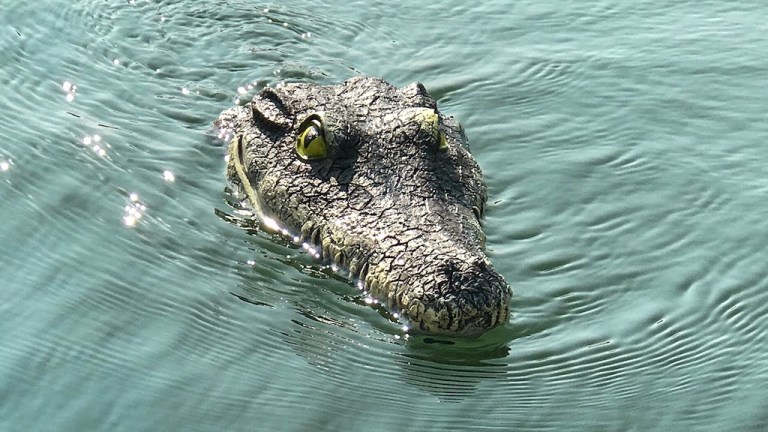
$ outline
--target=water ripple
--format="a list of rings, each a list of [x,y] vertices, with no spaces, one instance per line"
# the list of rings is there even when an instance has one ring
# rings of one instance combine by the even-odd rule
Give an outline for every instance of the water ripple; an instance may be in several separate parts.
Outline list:
[[[578,428],[597,430],[761,430],[765,427],[766,335],[768,330],[765,201],[766,190],[764,91],[764,8],[755,3],[590,2],[574,7],[536,2],[402,5],[376,1],[330,4],[257,4],[247,1],[81,1],[49,4],[12,2],[3,16],[0,107],[6,116],[0,124],[0,240],[2,339],[0,343],[0,379],[4,384],[0,429],[40,430],[39,411],[62,430],[242,430],[254,427],[278,430],[558,430]],[[514,288],[511,323],[473,341],[406,335],[395,318],[366,303],[353,284],[313,261],[290,241],[263,232],[226,204],[233,199],[223,191],[224,149],[209,140],[210,122],[223,109],[282,79],[329,83],[363,72],[383,76],[398,84],[423,80],[445,111],[464,122],[474,152],[485,171],[491,198],[485,223],[489,256]]]

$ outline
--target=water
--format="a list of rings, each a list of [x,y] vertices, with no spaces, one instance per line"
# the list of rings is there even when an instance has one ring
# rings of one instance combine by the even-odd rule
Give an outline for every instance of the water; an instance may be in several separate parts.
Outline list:
[[[543,2],[358,2],[323,5],[306,2],[87,0],[38,2],[5,0],[0,13],[0,335],[0,431],[84,430],[402,430],[764,430],[768,425],[768,340],[768,199],[768,58],[768,7],[762,2],[597,1]],[[486,176],[491,199],[485,223],[490,257],[514,289],[511,322],[477,340],[449,345],[424,337],[405,338],[399,325],[364,303],[353,286],[281,238],[252,229],[229,204],[224,188],[224,148],[211,137],[211,121],[234,102],[283,79],[331,84],[360,73],[383,77],[397,85],[422,80],[444,110],[462,120]]]

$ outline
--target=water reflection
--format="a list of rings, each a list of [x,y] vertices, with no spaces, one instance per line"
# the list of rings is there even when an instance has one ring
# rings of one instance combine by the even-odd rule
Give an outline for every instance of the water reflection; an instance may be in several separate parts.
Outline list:
[[[77,90],[77,86],[71,82],[69,81],[64,81],[62,84],[62,89],[66,94],[66,99],[69,103],[74,101]]]
[[[175,181],[175,176],[172,171],[168,170],[165,170],[163,173],[163,177],[165,181],[170,183]]]
[[[256,424],[267,430],[766,430],[768,304],[766,204],[764,53],[765,39],[758,2],[692,2],[669,8],[658,2],[595,2],[587,11],[517,3],[513,14],[506,2],[435,4],[392,15],[392,4],[271,6],[267,16],[248,2],[123,2],[87,1],[59,2],[57,7],[12,0],[0,16],[9,32],[0,42],[0,78],[3,82],[0,163],[3,286],[6,290],[0,355],[3,389],[14,396],[0,404],[0,429],[41,430],[41,409],[60,430],[97,429],[105,417],[120,430],[239,430]],[[292,80],[328,83],[343,80],[358,71],[400,82],[425,80],[446,109],[464,122],[487,177],[492,207],[484,221],[494,262],[515,287],[514,328],[501,330],[479,345],[417,335],[403,339],[399,323],[382,317],[356,288],[315,263],[290,240],[220,222],[209,211],[229,198],[219,196],[224,177],[223,152],[204,143],[205,128],[247,83]],[[141,230],[126,229],[124,215]]]
[[[94,134],[95,135],[83,137],[82,141],[83,145],[91,149],[94,153],[103,158],[107,156],[107,152],[106,149],[109,145],[102,143],[102,139],[100,135]]]
[[[139,199],[138,193],[129,193],[129,203],[124,206],[123,223],[128,227],[134,227],[142,218],[147,208]]]
[[[293,349],[294,354],[325,373],[326,378],[348,376],[351,369],[373,371],[384,379],[396,377],[404,384],[435,396],[440,400],[457,402],[476,393],[490,382],[505,379],[511,343],[518,335],[509,327],[497,328],[475,339],[451,338],[409,334],[401,318],[358,290],[348,281],[328,267],[318,265],[302,251],[300,246],[281,236],[269,235],[258,227],[258,223],[218,211],[219,216],[248,229],[255,241],[278,241],[283,244],[271,244],[276,253],[261,253],[261,257],[249,259],[233,269],[241,276],[237,289],[231,292],[235,297],[249,304],[269,307],[272,315],[280,319],[271,326],[272,333],[266,346],[276,349],[287,346]],[[275,286],[268,274],[276,271],[302,274],[302,278],[293,278],[285,274],[279,279],[293,279],[292,286]],[[295,253],[285,257],[285,250]]]
[[[444,401],[459,401],[466,397],[474,394],[489,381],[503,380],[506,375],[507,361],[513,336],[509,329],[502,327],[493,330],[475,339],[439,338],[428,336],[411,336],[406,343],[403,350],[392,360],[400,367],[402,380],[407,384],[426,391],[437,396]]]

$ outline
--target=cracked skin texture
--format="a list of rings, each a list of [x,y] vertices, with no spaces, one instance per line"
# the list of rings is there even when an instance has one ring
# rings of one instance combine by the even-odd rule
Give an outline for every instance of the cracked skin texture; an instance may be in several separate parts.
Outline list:
[[[415,331],[429,334],[473,337],[508,320],[511,290],[484,253],[485,238],[480,223],[487,196],[481,170],[468,148],[464,131],[456,120],[438,111],[435,101],[418,82],[399,89],[378,78],[356,77],[338,85],[324,86],[301,83],[283,84],[262,90],[248,105],[226,109],[214,124],[231,137],[228,175],[235,185],[244,186],[233,161],[239,160],[257,201],[253,205],[317,248],[324,260],[349,270],[371,296],[407,318]],[[308,160],[299,156],[296,144],[307,117],[314,114],[325,142],[325,156]]]

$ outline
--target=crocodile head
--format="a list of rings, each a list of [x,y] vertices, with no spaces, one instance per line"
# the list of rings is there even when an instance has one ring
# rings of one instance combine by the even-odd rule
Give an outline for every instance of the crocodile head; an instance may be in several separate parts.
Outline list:
[[[415,331],[443,335],[475,336],[508,320],[511,292],[503,277],[496,272],[484,252],[485,239],[480,226],[487,194],[480,168],[469,151],[461,124],[440,112],[422,84],[415,83],[399,89],[377,78],[356,77],[334,87],[294,83],[265,88],[246,105],[225,110],[215,124],[231,139],[228,172],[230,179],[246,191],[252,204],[265,217],[275,220],[315,251],[320,258],[350,271],[369,295],[407,318]]]

